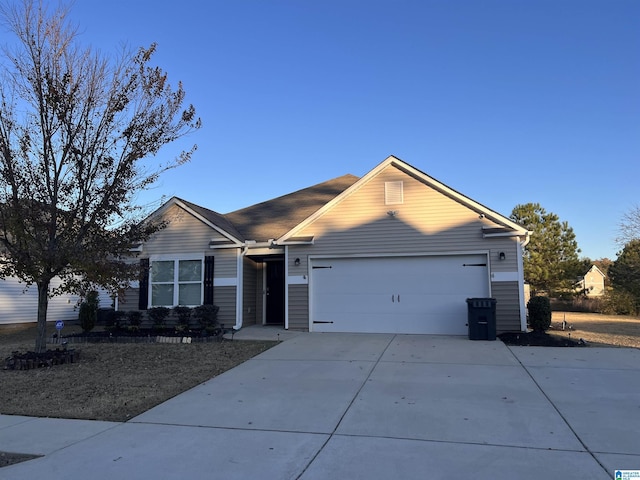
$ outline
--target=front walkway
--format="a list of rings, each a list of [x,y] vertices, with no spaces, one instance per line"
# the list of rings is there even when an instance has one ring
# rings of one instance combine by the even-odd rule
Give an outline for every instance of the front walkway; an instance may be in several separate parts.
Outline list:
[[[233,338],[241,340],[282,341],[293,338],[305,332],[290,330],[285,330],[283,327],[275,326],[252,325],[244,327],[233,334]],[[231,334],[225,334],[225,338],[229,339],[232,338]]]

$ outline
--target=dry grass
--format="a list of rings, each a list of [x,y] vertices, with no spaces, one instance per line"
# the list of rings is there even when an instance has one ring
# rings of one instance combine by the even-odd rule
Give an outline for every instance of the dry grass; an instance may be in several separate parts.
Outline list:
[[[570,338],[574,340],[582,339],[594,346],[634,347],[640,349],[640,318],[627,316],[604,315],[589,313],[565,312],[552,312],[552,325],[553,329],[549,330],[551,334]],[[563,331],[559,329],[564,319],[568,326],[572,326],[572,329]]]
[[[180,393],[222,373],[272,347],[276,342],[235,340],[209,343],[175,344],[78,344],[72,346],[81,351],[80,362],[24,371],[0,370],[0,413],[4,414],[116,421],[125,421]],[[33,350],[35,339],[35,326],[12,327],[0,326],[0,353],[2,360],[17,350],[22,352]],[[77,327],[65,328],[64,335],[73,332]]]

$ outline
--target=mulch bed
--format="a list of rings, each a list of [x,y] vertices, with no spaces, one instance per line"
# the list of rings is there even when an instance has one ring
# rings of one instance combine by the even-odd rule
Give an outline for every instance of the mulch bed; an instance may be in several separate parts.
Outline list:
[[[192,330],[178,331],[171,329],[141,329],[133,331],[124,329],[84,332],[63,336],[60,340],[55,333],[51,339],[52,344],[61,342],[70,344],[81,343],[194,343],[220,341],[224,339],[225,334],[230,334],[232,339],[235,332],[233,329],[218,328],[212,333],[207,333],[199,330],[197,331]]]
[[[136,331],[120,330],[83,332],[60,337],[56,333],[48,339],[49,343],[62,345],[62,349],[58,348],[40,353],[29,351],[22,353],[16,350],[4,360],[4,370],[28,370],[77,362],[80,355],[80,350],[73,348],[67,348],[66,344],[91,343],[183,343],[188,344],[195,343],[218,342],[224,340],[224,330],[219,329],[212,335],[199,331],[193,331],[177,332],[173,330],[143,329]],[[233,339],[233,331],[230,338]]]
[[[586,346],[586,342],[581,339],[577,340],[573,340],[568,338],[552,335],[545,332],[510,332],[506,333],[503,333],[497,336],[507,345],[514,346],[531,346],[554,347],[579,347]]]
[[[49,367],[76,362],[79,359],[80,351],[75,349],[50,350],[40,353],[30,351],[25,353],[21,353],[17,351],[12,352],[12,355],[6,358],[4,368],[6,370],[30,370],[36,368]]]

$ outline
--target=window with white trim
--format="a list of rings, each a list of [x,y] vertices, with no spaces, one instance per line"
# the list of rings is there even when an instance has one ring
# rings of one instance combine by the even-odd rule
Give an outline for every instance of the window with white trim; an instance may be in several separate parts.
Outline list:
[[[160,259],[151,261],[150,282],[150,307],[156,307],[161,306],[170,307],[178,305],[187,306],[197,306],[202,305],[203,285],[203,259],[185,258],[187,259]]]

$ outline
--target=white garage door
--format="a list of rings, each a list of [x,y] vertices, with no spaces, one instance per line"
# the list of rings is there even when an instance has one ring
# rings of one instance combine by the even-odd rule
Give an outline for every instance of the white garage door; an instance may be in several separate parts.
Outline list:
[[[489,296],[487,255],[448,255],[442,256],[355,258],[313,259],[311,265],[310,290],[310,318],[312,331],[329,332],[407,333],[442,334],[462,335],[467,334],[467,298]]]

